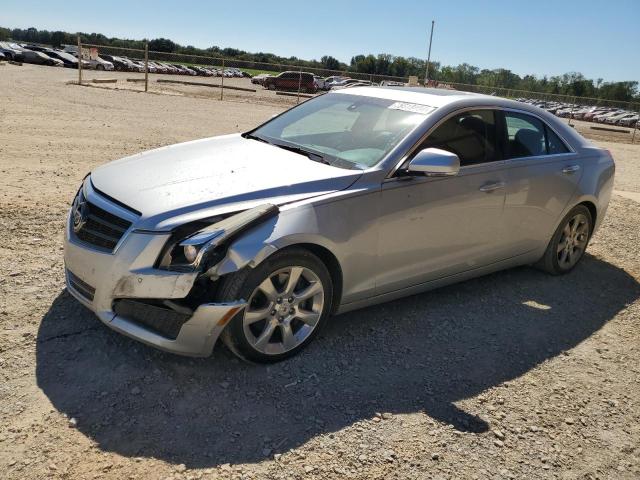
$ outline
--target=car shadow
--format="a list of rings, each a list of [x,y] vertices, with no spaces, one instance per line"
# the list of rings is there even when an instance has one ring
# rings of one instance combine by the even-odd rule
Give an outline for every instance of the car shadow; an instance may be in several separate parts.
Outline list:
[[[153,457],[192,468],[231,463],[259,462],[267,455],[297,447],[317,435],[332,433],[383,411],[395,414],[422,412],[461,431],[485,432],[490,426],[475,413],[461,410],[453,404],[517,377],[588,338],[627,305],[640,297],[640,285],[625,271],[588,255],[572,274],[556,278],[526,267],[507,271],[333,318],[322,333],[301,355],[271,367],[240,362],[219,345],[210,359],[190,359],[160,352],[112,332],[64,291],[57,297],[42,320],[37,341],[37,383],[56,408],[76,420],[76,428],[99,444],[101,449],[133,457]]]

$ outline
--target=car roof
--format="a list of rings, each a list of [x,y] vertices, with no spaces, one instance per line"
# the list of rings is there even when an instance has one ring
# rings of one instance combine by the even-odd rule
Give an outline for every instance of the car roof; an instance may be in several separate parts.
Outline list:
[[[335,93],[367,96],[396,101],[401,102],[407,102],[425,105],[437,108],[463,99],[488,97],[489,98],[497,99],[497,97],[453,90],[432,88],[416,87],[382,86],[362,86],[337,91]]]
[[[341,95],[358,95],[400,102],[412,103],[431,107],[438,109],[445,106],[445,111],[454,111],[459,108],[469,108],[480,107],[512,109],[531,113],[543,119],[557,131],[561,131],[564,139],[569,141],[574,148],[590,144],[572,128],[563,123],[555,116],[545,110],[533,105],[492,95],[486,95],[447,89],[441,89],[418,87],[370,86],[357,86],[329,92],[330,94]]]

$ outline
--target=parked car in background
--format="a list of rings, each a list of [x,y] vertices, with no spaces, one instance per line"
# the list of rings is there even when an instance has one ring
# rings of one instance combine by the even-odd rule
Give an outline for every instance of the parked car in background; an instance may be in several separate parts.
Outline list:
[[[609,111],[599,115],[593,117],[593,121],[597,122],[598,123],[605,123],[605,122],[607,118],[616,116],[624,112],[620,110],[615,110],[613,111]]]
[[[213,73],[207,69],[203,67],[199,66],[192,66],[191,69],[195,71],[196,71],[197,74],[201,76],[213,76]]]
[[[252,77],[251,82],[253,84],[263,85],[264,80],[268,77],[272,77],[272,75],[270,74],[262,73],[264,74],[259,74]]]
[[[51,48],[38,45],[26,44],[25,48],[32,51],[40,52],[52,58],[56,58],[62,62],[64,67],[69,68],[78,68],[78,60],[72,55],[65,52],[61,50],[55,50]],[[88,67],[88,64],[83,64],[83,67]]]
[[[631,127],[635,127],[638,123],[640,119],[640,114],[634,114],[632,115],[620,120],[620,122],[619,122],[621,126]]]
[[[176,64],[176,66],[181,68],[185,74],[193,76],[197,76],[197,72],[189,66],[184,65],[180,64]]]
[[[355,87],[315,97],[247,132],[193,141],[141,153],[96,168],[83,181],[74,199],[64,231],[64,260],[67,291],[96,314],[107,327],[150,345],[182,355],[209,356],[220,337],[237,356],[256,362],[277,362],[299,352],[313,340],[331,315],[361,308],[513,267],[533,264],[550,274],[596,275],[594,268],[575,269],[604,219],[613,189],[615,164],[609,152],[588,142],[563,121],[534,106],[492,96],[419,88]],[[577,283],[575,277],[564,280],[570,285]]]
[[[276,76],[265,78],[263,82],[264,87],[271,90],[298,90],[300,87],[300,91],[308,93],[315,93],[317,90],[313,74],[305,72],[286,71]]]
[[[149,60],[148,63],[149,65],[154,67],[155,69],[155,73],[159,73],[164,74],[169,73],[169,69],[164,64],[157,62]]]
[[[41,52],[29,50],[26,49],[22,51],[23,57],[23,62],[28,63],[42,65],[55,66],[59,66],[63,68],[64,64],[60,59],[52,58],[45,54]]]
[[[0,50],[0,60],[3,61],[7,60],[7,58],[4,53],[3,53],[1,49]]]
[[[140,69],[132,63],[126,59],[122,58],[118,56],[114,56],[106,54],[100,54],[98,57],[113,64],[115,71],[132,71],[136,72]]]
[[[629,118],[634,116],[634,114],[629,112],[623,112],[616,115],[610,116],[606,118],[605,119],[604,123],[612,125],[617,125],[622,120],[626,118]]]
[[[89,64],[90,68],[101,71],[113,71],[115,68],[113,63],[102,58],[98,56],[94,59],[86,60]]]
[[[380,83],[381,86],[385,86],[402,87],[406,85],[402,82],[389,80],[382,80]]]
[[[332,86],[338,83],[349,79],[351,77],[339,76],[330,76],[326,78],[325,79],[325,90],[329,90],[333,87]]]
[[[145,65],[143,61],[127,58],[129,57],[121,57],[126,60],[127,60],[133,64],[138,71],[143,72],[145,72]],[[149,73],[156,73],[156,69],[153,65],[149,65],[148,69]]]
[[[245,76],[245,72],[244,72],[239,69],[235,67],[231,67],[227,69],[232,75],[234,77],[238,78],[242,78],[247,76],[251,76],[247,73]]]
[[[173,64],[161,62],[154,62],[164,67],[166,69],[166,73],[173,74],[177,74],[179,73],[179,69],[174,66]]]
[[[316,89],[319,90],[325,90],[325,79],[317,75],[314,75],[314,81],[316,85]]]
[[[348,85],[358,83],[362,81],[360,80],[351,78],[347,78],[340,81],[334,82],[332,83],[330,88],[332,89],[341,88],[348,86]]]
[[[587,113],[583,116],[583,119],[587,121],[593,121],[594,117],[608,112],[610,111],[610,109],[604,108],[597,108]]]
[[[71,54],[61,51],[47,51],[43,53],[45,53],[49,56],[53,58],[57,58],[63,62],[65,67],[70,68],[78,68],[78,59]],[[92,68],[91,62],[85,60],[81,60],[82,64],[82,68],[88,69]]]
[[[350,78],[342,81],[341,82],[337,82],[332,85],[331,90],[335,90],[357,86],[370,86],[373,84],[369,81]]]
[[[22,51],[24,50],[21,48],[15,48],[8,42],[0,42],[0,52],[2,52],[7,60],[19,61],[23,61],[24,57]]]

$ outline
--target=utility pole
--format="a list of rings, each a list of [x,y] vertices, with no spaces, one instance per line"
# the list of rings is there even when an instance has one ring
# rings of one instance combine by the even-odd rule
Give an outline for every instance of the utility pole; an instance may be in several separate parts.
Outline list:
[[[435,21],[433,19],[432,21],[431,30],[429,43],[428,54],[425,76],[425,87],[428,87],[429,75],[430,59],[432,43],[433,33]]]

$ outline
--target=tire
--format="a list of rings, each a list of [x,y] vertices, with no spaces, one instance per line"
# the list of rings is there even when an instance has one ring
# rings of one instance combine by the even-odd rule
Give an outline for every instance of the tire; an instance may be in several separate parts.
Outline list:
[[[96,66],[96,70],[101,71],[105,70],[104,69],[104,66],[99,64]]]
[[[246,309],[232,320],[223,332],[222,339],[229,349],[242,359],[262,363],[274,363],[295,355],[309,344],[320,331],[331,311],[333,295],[333,286],[328,269],[320,259],[307,250],[294,247],[277,252],[253,269],[246,268],[224,278],[217,294],[217,300],[223,302],[246,298],[249,303]],[[293,271],[296,279],[292,287],[288,286]],[[273,287],[271,296],[264,293]]]
[[[568,273],[575,268],[584,255],[593,229],[593,222],[591,214],[588,208],[583,205],[579,205],[575,207],[563,218],[548,245],[544,255],[536,265],[536,267],[553,275],[559,275]]]
[[[269,84],[268,87],[269,90],[271,90],[275,91],[276,89],[276,88],[275,84]]]

